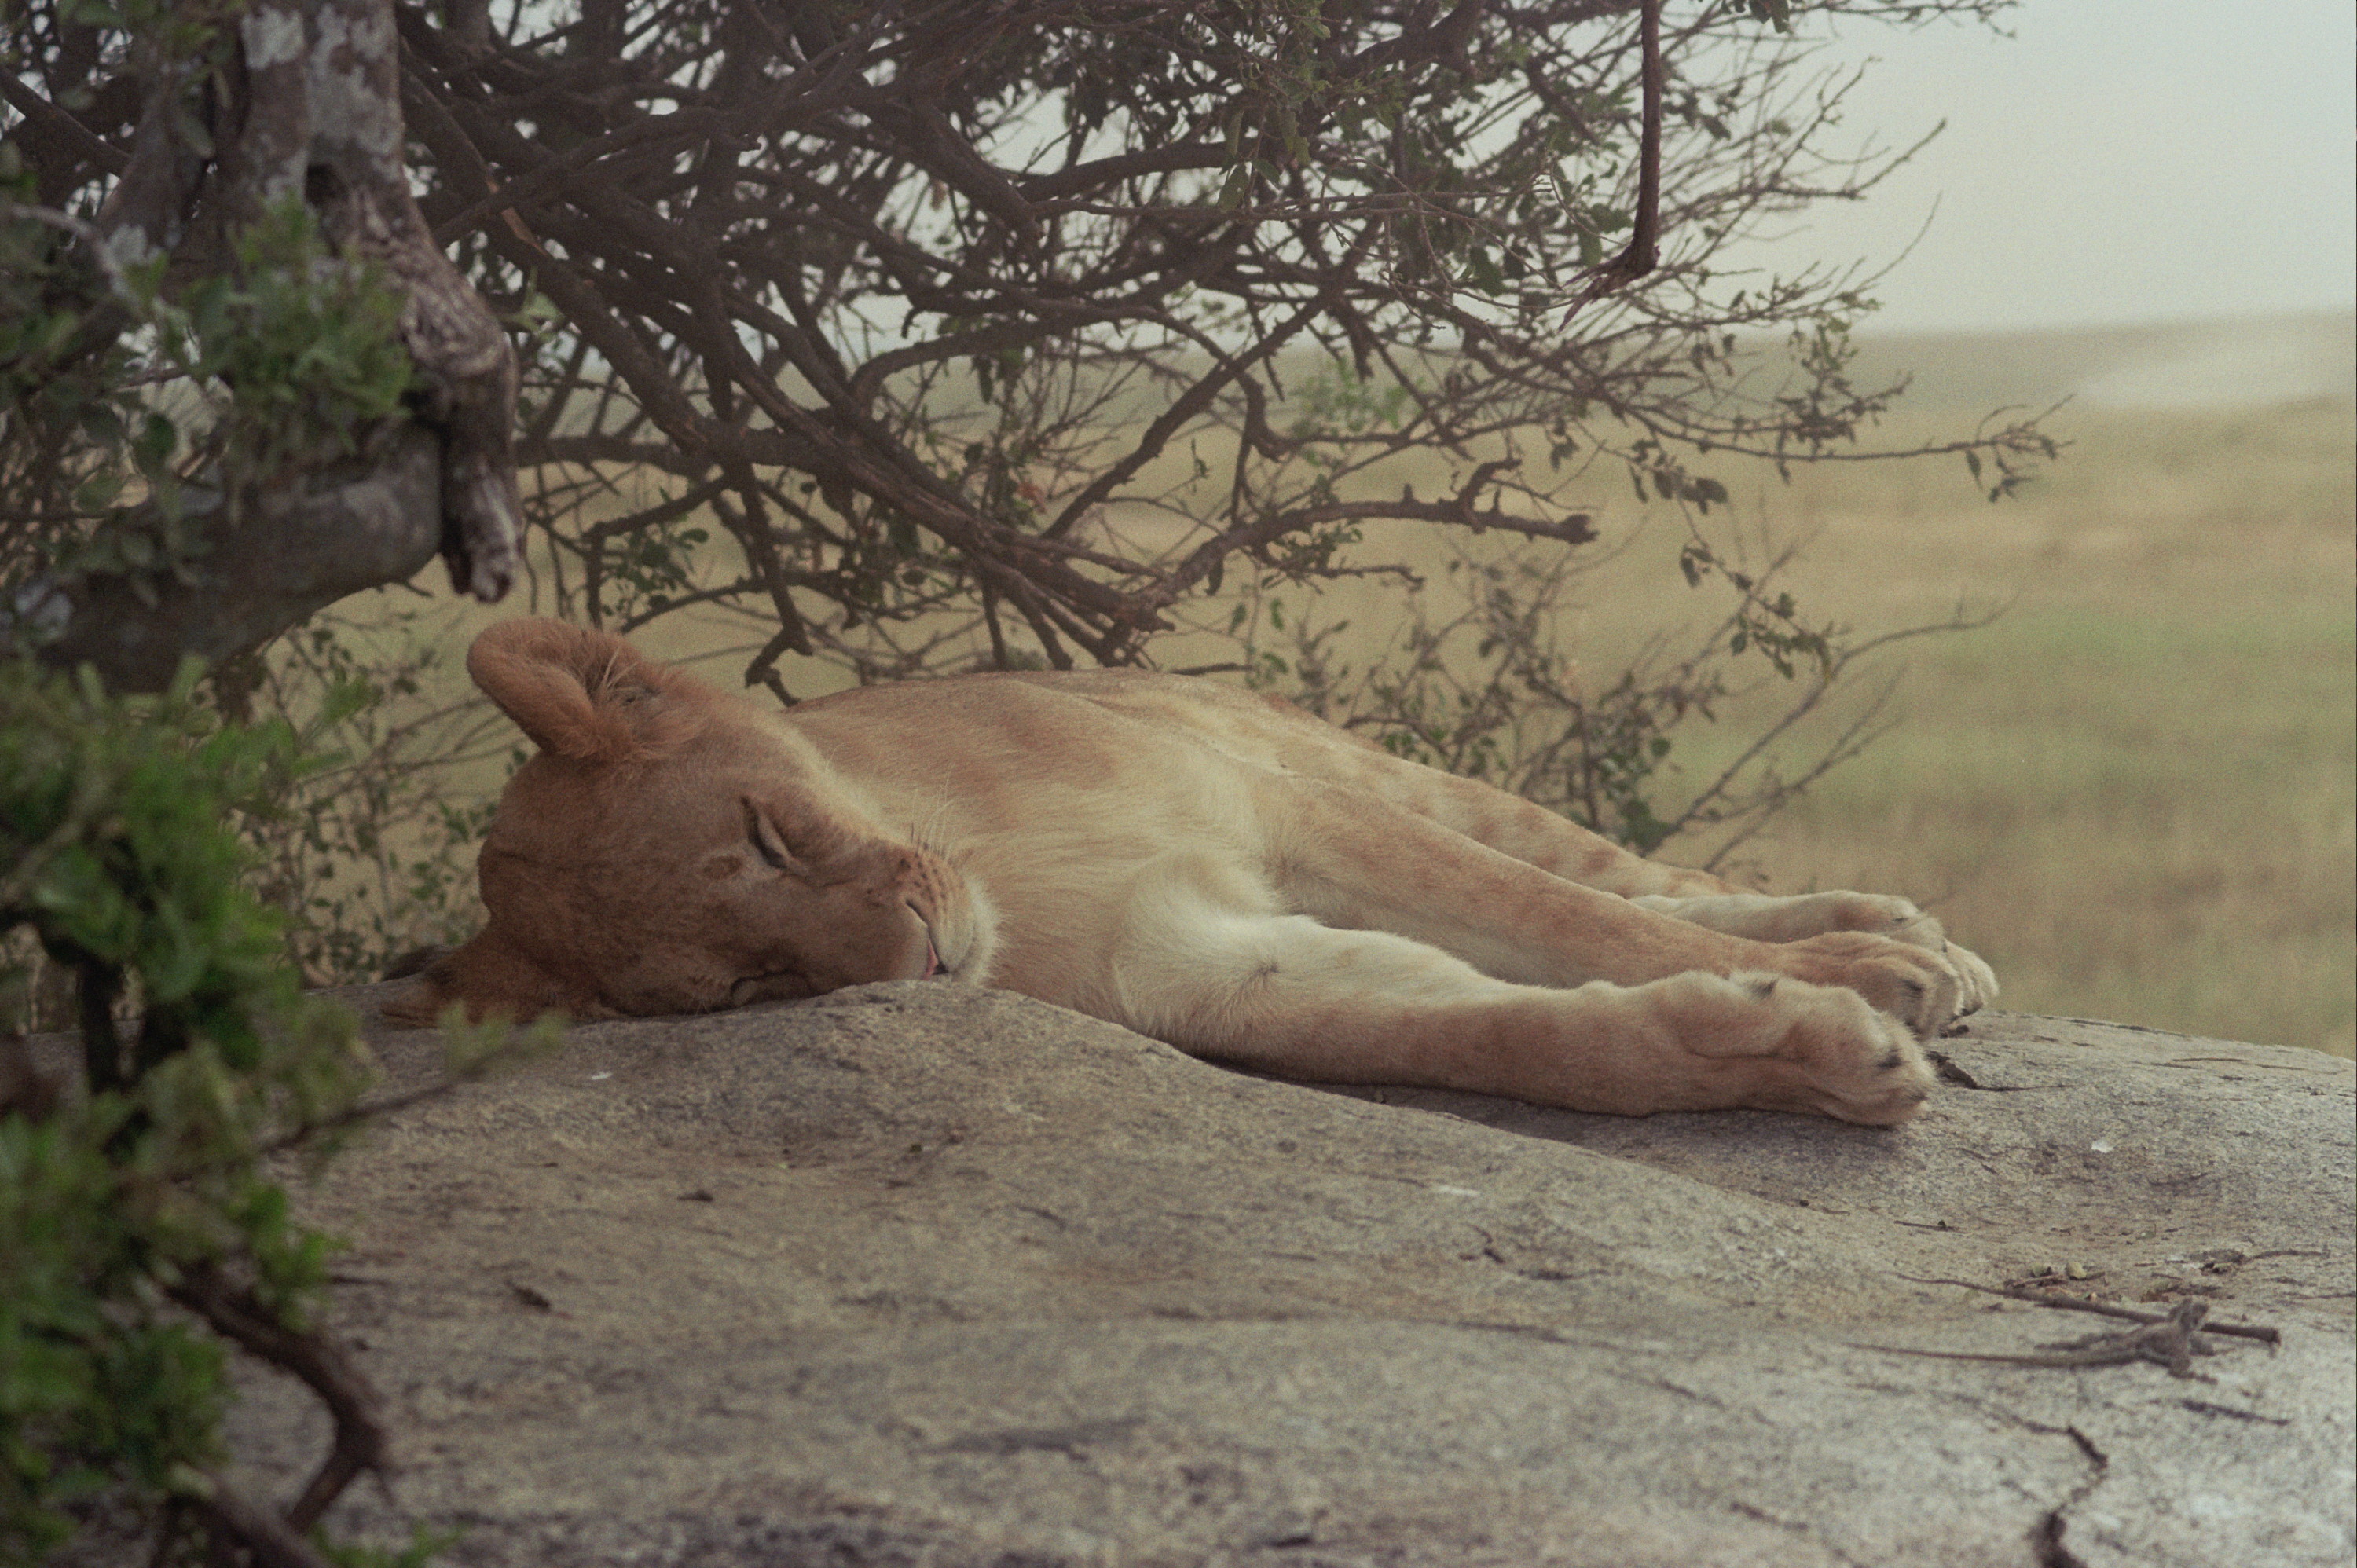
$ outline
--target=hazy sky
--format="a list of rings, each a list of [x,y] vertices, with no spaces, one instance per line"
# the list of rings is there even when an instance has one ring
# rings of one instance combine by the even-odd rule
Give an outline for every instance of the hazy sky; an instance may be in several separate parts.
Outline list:
[[[2010,39],[1971,27],[1941,25],[1918,32],[1846,23],[1824,59],[1880,59],[1851,98],[1845,132],[1901,145],[1944,117],[1948,131],[1862,206],[1822,207],[1799,220],[1791,236],[1749,260],[1894,258],[1938,205],[1930,232],[1879,288],[1878,328],[1910,330],[2095,325],[2351,306],[2357,296],[2357,9],[2347,0],[2029,0],[2006,16]]]

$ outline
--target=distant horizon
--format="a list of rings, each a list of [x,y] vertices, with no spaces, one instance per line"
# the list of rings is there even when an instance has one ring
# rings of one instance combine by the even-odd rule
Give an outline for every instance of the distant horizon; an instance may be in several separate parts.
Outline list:
[[[2357,299],[2345,305],[2306,307],[2255,308],[2213,314],[2061,322],[2009,326],[2000,325],[1946,327],[1886,327],[1880,312],[1862,317],[1852,330],[1857,338],[1892,336],[1924,338],[1967,338],[2023,336],[2090,335],[2220,328],[2309,319],[2346,320],[2357,331]]]
[[[2357,403],[2357,306],[2342,308],[2292,308],[2133,322],[1933,328],[1888,325],[1871,316],[1854,324],[1852,379],[1862,385],[1910,378],[1900,411],[1946,413],[2067,400],[2105,409],[2241,408],[2317,399]],[[1753,358],[1748,374],[1768,369],[1788,336],[1780,329],[1739,335]],[[1328,357],[1322,349],[1297,344],[1278,356],[1296,373]]]
[[[1939,329],[1886,328],[1869,317],[1852,334],[1859,353],[1853,374],[1866,381],[1882,381],[1906,373],[1915,380],[1901,406],[1926,411],[2065,399],[2104,408],[2244,407],[2321,398],[2357,403],[2357,307],[2246,312],[2233,316],[2126,323]],[[1761,345],[1772,352],[1775,338],[1768,335]]]

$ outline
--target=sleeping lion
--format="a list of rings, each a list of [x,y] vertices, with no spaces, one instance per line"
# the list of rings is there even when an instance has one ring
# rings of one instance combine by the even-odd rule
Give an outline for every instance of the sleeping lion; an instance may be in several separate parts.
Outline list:
[[[398,1015],[424,1023],[455,999],[475,1017],[561,1012],[577,1019],[705,1011],[901,978],[1001,986],[1119,1024],[1189,1051],[1303,1079],[1440,1086],[1616,1114],[1749,1106],[1890,1125],[1916,1113],[1934,1081],[1918,1042],[1996,995],[1991,971],[1905,899],[1844,891],[1774,898],[1640,858],[1539,807],[1486,785],[1398,759],[1284,703],[1195,679],[1140,671],[1006,672],[865,688],[779,711],[716,692],[609,635],[549,620],[518,618],[483,632],[468,658],[473,680],[541,748],[508,785],[479,862],[486,929],[435,962]]]

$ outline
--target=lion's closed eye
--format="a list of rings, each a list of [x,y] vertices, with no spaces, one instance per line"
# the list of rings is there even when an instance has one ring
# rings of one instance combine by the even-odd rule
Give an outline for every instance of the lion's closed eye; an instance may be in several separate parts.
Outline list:
[[[748,798],[741,800],[745,818],[747,837],[762,860],[773,869],[783,872],[797,871],[801,869],[787,848],[784,841],[766,817]]]

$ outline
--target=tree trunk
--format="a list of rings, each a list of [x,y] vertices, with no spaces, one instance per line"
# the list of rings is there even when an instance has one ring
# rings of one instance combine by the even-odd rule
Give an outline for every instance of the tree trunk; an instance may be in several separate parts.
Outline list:
[[[226,68],[199,84],[190,62],[156,57],[143,72],[145,103],[133,156],[98,224],[113,262],[125,266],[167,251],[175,277],[230,264],[229,236],[293,194],[308,203],[333,253],[350,264],[374,263],[404,295],[398,328],[424,389],[406,414],[365,432],[356,453],[307,469],[253,479],[239,495],[190,503],[208,549],[175,576],[78,574],[35,585],[16,607],[42,640],[41,658],[62,668],[88,662],[116,690],[158,690],[188,652],[217,661],[253,649],[345,595],[413,576],[438,551],[457,587],[489,602],[503,596],[517,572],[519,516],[511,446],[518,365],[502,326],[438,249],[412,197],[404,164],[398,49],[391,0],[260,0],[237,22]],[[190,138],[189,108],[200,102],[210,113],[210,152]]]

